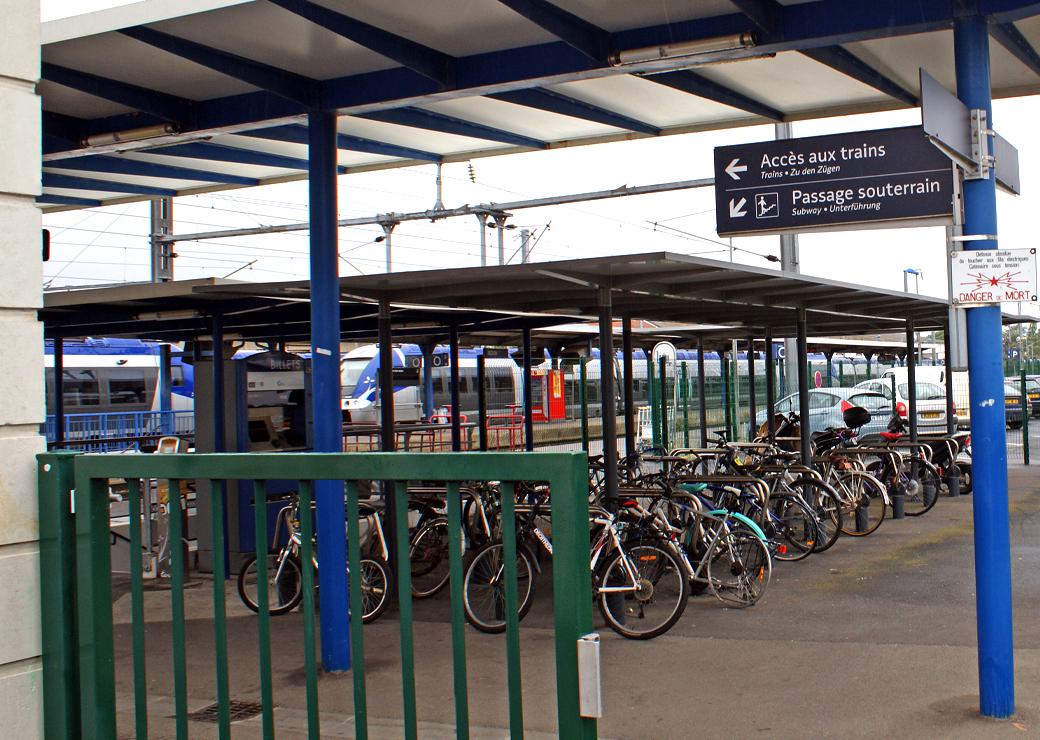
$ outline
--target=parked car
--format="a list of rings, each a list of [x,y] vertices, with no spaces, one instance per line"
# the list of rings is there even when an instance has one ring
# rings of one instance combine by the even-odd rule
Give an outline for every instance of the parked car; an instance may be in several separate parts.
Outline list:
[[[1017,429],[1022,427],[1023,423],[1023,410],[1021,400],[1021,389],[1017,383],[1005,382],[1004,387],[1005,398],[1004,402],[1007,426],[1012,429]]]
[[[883,394],[866,391],[859,388],[835,387],[829,388],[809,389],[809,403],[810,411],[809,422],[811,432],[820,431],[830,427],[837,428],[844,427],[842,415],[846,409],[857,406],[864,408],[871,413],[871,421],[861,429],[861,434],[878,433],[885,430],[891,415],[891,403]],[[799,412],[799,394],[792,394],[778,401],[775,406],[778,413]],[[756,425],[759,429],[767,420],[767,410],[760,410],[756,418]]]
[[[917,426],[919,432],[946,432],[947,415],[945,389],[937,383],[917,380],[916,384]],[[861,382],[854,388],[881,394],[891,403],[893,402],[893,389],[895,393],[895,410],[897,415],[905,421],[909,419],[909,383],[904,379],[900,379],[893,375],[887,375],[880,378]]]
[[[1035,417],[1040,416],[1040,379],[1036,376],[1026,376],[1026,393],[1031,416]],[[1021,381],[1019,377],[1005,377],[1005,382],[1010,385],[1015,387],[1019,395],[1021,395],[1020,385]]]

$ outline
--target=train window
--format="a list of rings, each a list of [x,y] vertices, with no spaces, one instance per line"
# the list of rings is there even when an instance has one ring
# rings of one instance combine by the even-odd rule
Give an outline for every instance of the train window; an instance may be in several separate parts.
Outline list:
[[[433,380],[434,394],[443,394],[445,391],[445,378],[441,375],[435,375]]]
[[[171,388],[183,388],[186,384],[185,380],[184,369],[182,365],[171,365]]]
[[[65,405],[71,407],[96,406],[100,405],[100,391],[96,371],[72,369],[63,371],[63,394]]]
[[[505,373],[496,373],[491,376],[493,390],[498,391],[512,391],[512,375]]]
[[[147,393],[144,371],[130,368],[109,370],[108,386],[109,398],[110,403],[114,405],[129,405],[146,403]]]

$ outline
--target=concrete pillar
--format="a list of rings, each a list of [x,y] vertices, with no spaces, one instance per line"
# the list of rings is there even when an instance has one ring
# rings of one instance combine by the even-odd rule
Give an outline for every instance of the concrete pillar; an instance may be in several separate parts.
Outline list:
[[[6,709],[3,735],[23,738],[42,736],[39,565],[35,455],[45,450],[44,439],[37,433],[45,414],[42,328],[35,317],[42,300],[41,216],[33,201],[40,191],[41,111],[35,88],[39,75],[39,4],[34,0],[24,0],[4,4],[4,40],[0,47],[0,181],[0,336],[4,337],[4,352],[0,354],[0,371],[7,385],[0,409],[0,455],[5,473],[0,477],[0,587],[5,595],[0,605],[0,619],[5,625],[5,638],[0,645],[0,705]]]

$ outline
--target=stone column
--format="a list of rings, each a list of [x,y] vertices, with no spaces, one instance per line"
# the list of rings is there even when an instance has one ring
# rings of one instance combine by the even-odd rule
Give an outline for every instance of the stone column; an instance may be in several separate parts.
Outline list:
[[[35,314],[41,303],[42,266],[40,214],[33,199],[40,191],[41,105],[34,88],[39,77],[39,6],[37,0],[18,0],[4,5],[4,39],[0,46],[0,210],[0,337],[4,343],[0,358],[0,375],[6,382],[0,401],[0,592],[0,622],[7,632],[0,644],[0,704],[5,710],[4,737],[34,738],[42,735],[39,569],[35,455],[44,450],[44,440],[38,433],[44,414],[43,355],[42,329]]]

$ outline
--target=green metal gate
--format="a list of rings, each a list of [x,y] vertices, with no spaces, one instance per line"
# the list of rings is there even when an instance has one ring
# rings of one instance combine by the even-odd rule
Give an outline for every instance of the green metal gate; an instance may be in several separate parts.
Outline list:
[[[548,481],[552,490],[553,590],[558,734],[565,738],[596,738],[596,719],[580,716],[578,640],[592,629],[592,600],[589,561],[586,457],[583,453],[485,453],[219,454],[110,456],[49,453],[38,457],[45,729],[47,738],[115,738],[117,702],[110,536],[109,480],[125,479],[128,489],[130,553],[141,552],[141,481],[168,480],[170,493],[170,540],[181,541],[180,490],[185,480],[209,480],[213,497],[222,494],[228,481],[298,480],[301,512],[307,737],[321,737],[315,634],[314,576],[310,554],[313,523],[309,504],[315,479],[346,481],[348,560],[360,561],[358,523],[359,481],[394,481],[398,504],[395,519],[398,562],[409,562],[407,495],[408,481],[440,482],[446,486],[450,542],[461,537],[461,481],[501,481],[506,578],[506,662],[510,733],[513,738],[523,737],[520,634],[517,621],[516,548],[512,493],[516,481]],[[185,565],[182,547],[173,547],[171,561],[170,618],[176,737],[187,738],[189,725],[185,619]],[[450,547],[451,638],[456,735],[469,737],[466,641],[462,595],[463,556],[459,548]],[[146,669],[144,600],[141,557],[130,557],[130,581],[134,731],[137,738],[148,737],[148,687]],[[399,609],[404,737],[418,737],[410,568],[398,568],[397,592]],[[227,739],[231,732],[225,580],[214,577],[212,623],[218,736]],[[368,737],[364,640],[359,579],[351,578],[350,589],[355,735]],[[258,658],[263,737],[275,736],[270,623],[265,599],[258,599]],[[215,573],[225,570],[223,506],[211,507]],[[259,548],[266,550],[266,506],[254,506]],[[131,736],[130,728],[120,727],[118,736]]]

